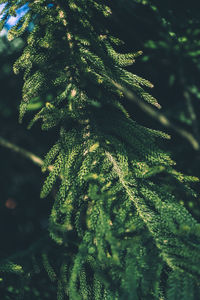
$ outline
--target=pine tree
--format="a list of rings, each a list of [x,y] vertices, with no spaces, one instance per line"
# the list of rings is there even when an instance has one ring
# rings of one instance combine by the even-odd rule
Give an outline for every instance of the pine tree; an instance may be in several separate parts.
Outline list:
[[[8,33],[9,40],[24,34],[28,39],[22,54],[14,64],[14,73],[24,70],[24,83],[20,108],[20,123],[30,105],[38,98],[43,102],[43,106],[33,118],[29,125],[30,129],[37,120],[41,120],[41,126],[44,131],[56,127],[59,131],[57,140],[46,155],[42,169],[45,172],[49,166],[53,166],[44,183],[41,193],[42,198],[47,197],[55,183],[58,189],[49,219],[49,236],[41,237],[30,249],[1,262],[0,271],[19,274],[22,281],[29,282],[34,274],[40,272],[40,266],[43,266],[53,284],[57,285],[57,299],[83,300],[124,299],[168,299],[199,299],[200,251],[199,245],[200,235],[200,225],[179,202],[181,196],[177,195],[177,190],[181,188],[188,195],[197,196],[189,184],[199,179],[180,173],[173,168],[175,164],[168,154],[159,147],[159,140],[170,138],[167,134],[147,128],[136,123],[129,115],[125,107],[126,97],[122,90],[130,91],[142,101],[146,101],[157,108],[161,107],[146,89],[154,87],[149,81],[129,72],[126,67],[132,64],[142,52],[125,53],[119,52],[122,41],[112,33],[112,8],[107,5],[107,1],[93,0],[74,0],[50,2],[43,0],[28,2],[29,10]],[[2,27],[8,16],[15,15],[16,10],[24,5],[26,1],[4,1],[0,3],[6,3],[3,13]],[[127,1],[118,1],[113,5],[125,6]],[[168,189],[169,182],[174,187],[172,193]],[[47,100],[50,93],[52,98]]]

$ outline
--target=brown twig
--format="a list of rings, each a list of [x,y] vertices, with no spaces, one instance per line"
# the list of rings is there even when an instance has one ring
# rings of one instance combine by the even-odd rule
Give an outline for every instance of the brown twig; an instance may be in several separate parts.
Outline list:
[[[142,110],[161,124],[167,128],[170,128],[188,141],[192,146],[195,150],[199,150],[200,146],[198,142],[192,134],[171,122],[166,116],[155,109],[148,104],[138,98],[133,92],[117,83],[113,81],[112,80],[112,84],[122,91],[125,96],[130,100],[131,100]]]
[[[41,167],[43,166],[44,162],[41,158],[30,152],[12,143],[1,137],[0,138],[0,145],[9,149],[15,152],[20,154],[24,157],[28,158],[30,160],[35,164]],[[50,171],[54,170],[53,169],[53,166],[49,165],[47,169]]]

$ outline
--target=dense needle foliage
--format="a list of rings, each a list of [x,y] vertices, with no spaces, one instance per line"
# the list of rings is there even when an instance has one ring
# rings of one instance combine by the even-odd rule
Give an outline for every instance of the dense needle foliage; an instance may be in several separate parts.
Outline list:
[[[13,70],[17,74],[23,70],[24,80],[20,110],[20,122],[31,105],[38,102],[41,107],[29,124],[30,129],[37,120],[41,120],[41,126],[44,131],[57,127],[57,139],[46,155],[42,171],[47,171],[48,167],[53,166],[44,183],[41,193],[42,198],[47,197],[55,184],[57,191],[49,219],[49,234],[41,237],[26,251],[14,254],[12,258],[5,258],[0,265],[0,271],[18,275],[20,287],[20,297],[28,299],[22,285],[31,283],[31,277],[40,272],[40,266],[43,265],[50,279],[57,287],[57,299],[84,300],[119,299],[169,299],[199,299],[200,257],[200,225],[180,202],[181,198],[180,190],[190,197],[197,197],[190,184],[199,180],[195,177],[187,176],[177,171],[168,153],[159,146],[160,140],[170,138],[167,134],[139,125],[129,114],[126,109],[127,100],[121,88],[130,91],[142,101],[146,101],[159,110],[160,106],[148,90],[154,86],[147,80],[127,71],[142,52],[125,53],[120,51],[125,47],[120,39],[115,36],[112,24],[116,23],[113,4],[98,0],[61,0],[54,2],[41,0],[28,2],[28,11],[8,33],[9,41],[23,34],[27,39],[23,52],[14,64]],[[3,12],[2,26],[9,15],[15,15],[15,11],[26,3],[26,1],[3,1],[6,5]],[[138,1],[118,1],[115,5],[122,9],[129,3]]]

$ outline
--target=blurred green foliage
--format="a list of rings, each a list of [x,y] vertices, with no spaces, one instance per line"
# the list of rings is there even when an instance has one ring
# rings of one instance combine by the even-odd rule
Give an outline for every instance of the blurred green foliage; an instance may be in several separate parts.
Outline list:
[[[48,215],[51,207],[51,201],[47,202],[39,198],[42,177],[40,169],[29,161],[19,155],[1,147],[0,148],[1,161],[0,182],[1,191],[0,200],[0,234],[2,241],[0,253],[1,259],[18,251],[23,251],[29,247],[38,237],[41,232],[46,232]],[[40,128],[35,127],[30,135],[25,125],[19,125],[18,120],[18,111],[21,95],[21,90],[23,82],[22,78],[13,74],[12,65],[19,55],[24,43],[22,39],[17,39],[9,43],[4,35],[0,37],[0,85],[1,89],[0,98],[0,119],[1,135],[8,140],[29,150],[35,148],[38,155],[42,155],[47,149],[47,144],[53,140],[53,136],[41,133]],[[52,285],[44,291],[43,286],[47,284],[48,279],[45,270],[41,270],[40,275],[33,280],[35,286],[30,286],[24,282],[27,299],[55,299],[55,289]],[[19,289],[12,285],[18,279],[16,275],[6,276],[6,280],[3,275],[0,279],[0,299],[16,299],[19,294]],[[41,105],[39,99],[34,99],[29,108],[30,111]]]

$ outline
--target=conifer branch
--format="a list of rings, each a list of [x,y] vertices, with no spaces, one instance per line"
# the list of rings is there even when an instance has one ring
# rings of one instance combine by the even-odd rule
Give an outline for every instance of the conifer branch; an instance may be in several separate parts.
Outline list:
[[[21,261],[29,282],[30,274],[36,275],[37,265],[42,264],[52,282],[58,286],[57,293],[57,300],[66,298],[70,300],[131,299],[164,299],[166,293],[167,300],[186,299],[196,300],[195,294],[199,294],[196,289],[195,280],[199,275],[200,253],[199,255],[200,226],[181,203],[196,197],[195,191],[190,187],[190,183],[198,182],[197,178],[185,175],[173,169],[174,162],[169,156],[157,143],[157,138],[169,138],[166,134],[140,125],[133,119],[129,117],[119,97],[124,96],[134,102],[141,110],[164,126],[171,129],[188,140],[195,150],[199,149],[198,137],[173,124],[166,116],[144,103],[142,99],[159,108],[157,100],[147,92],[145,87],[154,87],[149,81],[129,72],[125,68],[133,63],[140,53],[118,53],[116,49],[124,42],[114,36],[108,26],[112,18],[112,7],[107,7],[106,1],[96,0],[58,1],[50,5],[43,1],[34,1],[28,4],[30,9],[8,33],[9,40],[22,35],[30,22],[34,21],[34,28],[28,34],[27,43],[22,54],[14,64],[14,73],[24,72],[24,83],[20,108],[20,121],[34,99],[42,99],[44,105],[32,120],[31,125],[40,118],[43,131],[57,126],[61,129],[59,135],[43,160],[32,153],[0,137],[0,145],[19,153],[41,167],[50,171],[44,183],[40,196],[45,197],[50,193],[59,176],[62,184],[56,186],[57,190],[48,223],[49,233],[46,240],[20,253],[18,249],[13,264],[0,265],[0,272],[6,270],[11,273],[22,270],[15,264]],[[27,1],[8,1],[3,22]],[[162,275],[166,273],[167,285],[162,287]],[[51,252],[55,261],[49,261]],[[119,0],[116,5],[127,2]],[[54,97],[48,98],[49,92]],[[26,298],[30,295],[25,291]]]
[[[128,99],[133,101],[137,106],[147,114],[153,118],[165,127],[170,128],[178,134],[184,138],[192,145],[193,149],[198,150],[200,149],[199,143],[191,133],[185,130],[171,122],[165,115],[159,112],[148,104],[138,98],[133,92],[117,83],[113,81],[112,80],[113,85],[123,92],[123,93]]]
[[[0,145],[13,151],[20,154],[24,157],[28,158],[30,160],[35,164],[41,167],[43,166],[44,162],[41,158],[30,152],[12,143],[1,137],[0,138]],[[47,169],[50,171],[54,170],[53,169],[53,166],[49,165]]]

